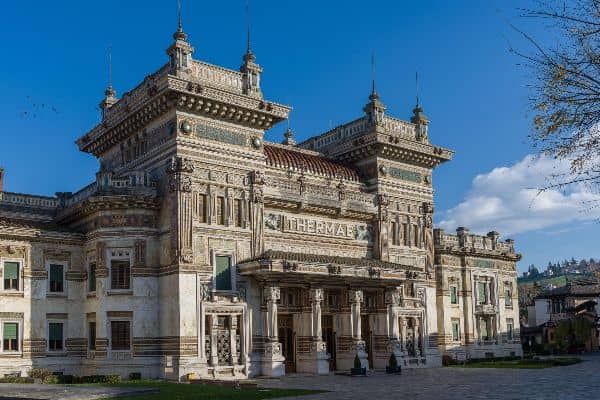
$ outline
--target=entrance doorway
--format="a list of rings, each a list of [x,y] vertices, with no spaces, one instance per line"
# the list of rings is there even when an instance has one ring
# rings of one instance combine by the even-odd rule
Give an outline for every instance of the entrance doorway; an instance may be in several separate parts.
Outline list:
[[[282,353],[285,358],[285,373],[291,373],[296,372],[295,357],[295,335],[293,329],[293,316],[288,314],[289,315],[278,315],[278,339],[282,347]]]
[[[330,354],[329,363],[329,370],[334,372],[337,368],[336,363],[336,341],[335,334],[333,326],[333,315],[322,315],[322,338],[326,345],[327,352]]]
[[[368,364],[370,369],[373,369],[373,358],[372,343],[373,345],[372,336],[372,331],[370,325],[370,320],[369,315],[361,315],[361,334],[362,338],[365,342],[365,350],[368,356]]]

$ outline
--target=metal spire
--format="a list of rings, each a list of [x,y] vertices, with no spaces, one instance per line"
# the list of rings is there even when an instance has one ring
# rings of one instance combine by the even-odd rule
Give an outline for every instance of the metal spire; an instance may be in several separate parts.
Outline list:
[[[250,17],[249,4],[249,0],[247,0],[246,3],[246,9],[247,31],[247,49],[245,54],[243,57],[244,62],[247,63],[253,63],[257,60],[251,49],[251,26]]]
[[[114,97],[116,94],[112,84],[113,79],[112,74],[113,76],[112,63],[112,44],[109,44],[108,49],[108,85],[105,91],[105,96],[108,97]]]
[[[416,99],[416,107],[419,107],[419,84],[418,86],[419,80],[418,75],[418,71],[416,71],[415,78]]]
[[[182,25],[181,0],[178,0],[178,31],[180,32],[184,31],[182,29]]]
[[[377,94],[375,80],[375,54],[373,50],[371,58],[371,64],[372,84],[372,91],[369,97],[369,99],[373,101],[379,99],[379,95]]]

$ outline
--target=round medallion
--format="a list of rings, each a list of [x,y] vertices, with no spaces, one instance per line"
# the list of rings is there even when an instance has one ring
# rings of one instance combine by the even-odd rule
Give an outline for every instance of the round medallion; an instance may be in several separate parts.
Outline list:
[[[192,128],[191,124],[187,121],[183,121],[180,126],[181,129],[183,133],[188,134],[191,132]]]
[[[252,139],[252,144],[254,148],[259,149],[262,145],[262,141],[258,138],[256,137]]]
[[[384,175],[386,175],[388,171],[387,167],[384,165],[383,164],[380,168],[380,172]]]

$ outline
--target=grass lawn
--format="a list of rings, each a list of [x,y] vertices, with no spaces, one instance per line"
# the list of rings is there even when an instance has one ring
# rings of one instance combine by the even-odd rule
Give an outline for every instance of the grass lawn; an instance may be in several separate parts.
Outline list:
[[[296,389],[237,389],[228,387],[224,387],[205,385],[196,385],[163,381],[159,380],[141,380],[137,381],[127,381],[113,386],[126,387],[138,387],[142,388],[158,389],[159,392],[152,394],[146,393],[138,395],[122,396],[111,398],[117,400],[186,400],[207,399],[230,400],[236,400],[240,399],[249,400],[267,399],[281,397],[298,396],[319,393],[322,391],[316,391]]]
[[[451,365],[451,367],[468,368],[502,368],[525,369],[540,369],[561,366],[566,366],[576,364],[583,361],[577,358],[558,358],[554,359],[542,359],[538,360],[530,359],[507,360],[487,361],[484,360],[471,362],[464,365]]]

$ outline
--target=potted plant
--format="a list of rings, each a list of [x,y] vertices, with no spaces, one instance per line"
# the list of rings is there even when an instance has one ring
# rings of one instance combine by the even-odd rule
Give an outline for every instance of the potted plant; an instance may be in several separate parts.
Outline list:
[[[401,367],[398,363],[396,357],[394,353],[391,353],[389,360],[389,364],[386,368],[386,373],[390,374],[394,373],[398,373],[401,374]]]
[[[366,367],[363,368],[359,357],[357,353],[355,356],[353,369],[352,367],[351,370],[351,375],[359,375],[366,376]]]

